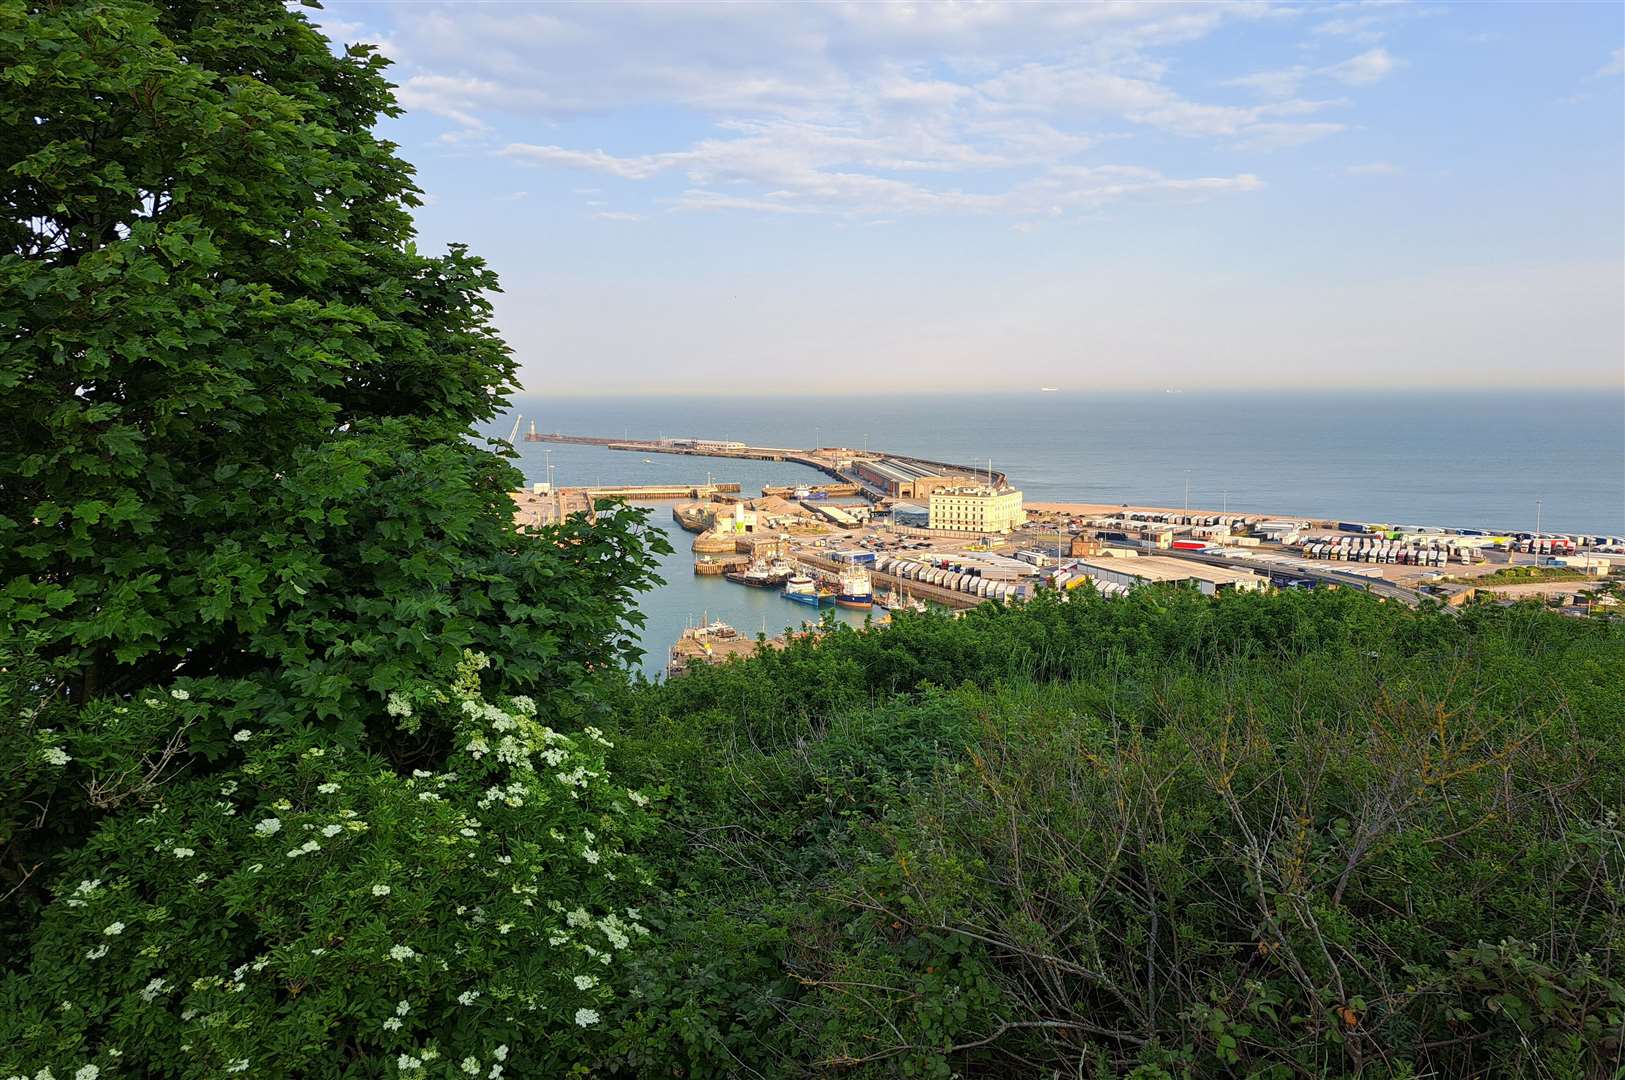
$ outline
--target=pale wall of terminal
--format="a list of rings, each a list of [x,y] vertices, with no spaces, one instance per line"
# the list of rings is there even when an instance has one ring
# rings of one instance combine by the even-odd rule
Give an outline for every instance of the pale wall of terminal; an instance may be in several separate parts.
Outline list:
[[[984,533],[1007,533],[1023,525],[1026,521],[1021,490],[1005,490],[955,488],[931,492],[929,502],[929,528]]]

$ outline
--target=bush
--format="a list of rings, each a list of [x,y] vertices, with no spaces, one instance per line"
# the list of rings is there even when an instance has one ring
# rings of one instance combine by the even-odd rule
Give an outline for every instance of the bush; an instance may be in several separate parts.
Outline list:
[[[291,738],[244,726],[233,737],[232,763],[207,778],[149,782],[128,746],[197,726],[209,709],[184,690],[90,710],[64,744],[86,787],[113,810],[89,841],[72,855],[35,935],[28,973],[8,979],[0,1035],[0,1071],[75,1073],[89,1066],[111,1076],[270,1076],[554,1074],[594,1059],[620,967],[649,944],[640,906],[651,898],[648,875],[630,851],[649,831],[648,797],[615,783],[603,762],[610,743],[593,727],[574,737],[545,727],[525,698],[491,704],[478,695],[482,658],[471,654],[439,703],[392,706],[408,728],[425,707],[443,711],[457,741],[443,768],[402,777],[377,758],[339,746],[316,730]],[[148,763],[163,753],[148,742]]]
[[[638,691],[624,709],[625,767],[670,788],[670,823],[652,854],[669,886],[660,964],[636,963],[636,980],[663,1008],[624,1030],[642,1061],[664,1056],[690,1075],[918,1075],[1353,1076],[1608,1075],[1625,1021],[1625,981],[1617,957],[1625,940],[1625,697],[1625,630],[1522,608],[1416,612],[1366,598],[1317,593],[1207,600],[1152,589],[1121,602],[1046,603],[901,622],[901,631],[833,634],[803,656],[761,657]],[[967,681],[947,690],[911,676],[885,691],[902,670],[939,673],[951,658]],[[841,672],[857,684],[811,691],[795,681]],[[762,701],[821,702],[819,707],[763,714]]]

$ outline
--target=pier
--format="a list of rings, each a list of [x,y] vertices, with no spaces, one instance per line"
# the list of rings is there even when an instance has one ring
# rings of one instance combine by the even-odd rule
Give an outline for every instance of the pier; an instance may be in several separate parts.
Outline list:
[[[678,439],[619,439],[558,433],[533,433],[526,436],[527,441],[599,446],[614,450],[648,454],[652,453],[795,463],[820,472],[840,483],[854,486],[857,494],[877,503],[891,495],[877,484],[852,471],[856,463],[900,462],[922,469],[986,483],[994,487],[1007,487],[1008,479],[1004,473],[984,468],[874,450],[843,447],[799,448],[756,446],[730,441]]]

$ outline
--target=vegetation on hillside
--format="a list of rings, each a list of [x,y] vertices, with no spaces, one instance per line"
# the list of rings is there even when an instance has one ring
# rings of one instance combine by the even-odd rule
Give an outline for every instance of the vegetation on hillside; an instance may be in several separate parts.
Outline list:
[[[1610,1076],[1621,1057],[1625,880],[1625,630],[1520,607],[1417,612],[1342,592],[1207,599],[1176,588],[899,618],[884,632],[843,630],[656,686],[629,676],[636,593],[650,585],[660,541],[624,507],[536,532],[516,532],[507,493],[521,477],[472,431],[505,403],[514,364],[489,324],[490,272],[463,250],[432,258],[413,247],[411,171],[371,129],[395,108],[378,58],[362,47],[340,54],[276,0],[0,0],[0,142],[6,198],[0,291],[0,1076],[55,1077],[1051,1076],[1222,1077]]]
[[[903,619],[889,632],[836,635],[634,693],[618,738],[641,782],[667,792],[662,952],[641,965],[657,997],[625,1022],[668,1055],[681,1045],[684,1075],[886,1075],[1384,1076],[1610,1075],[1622,1047],[1625,877],[1625,637],[1617,624],[1578,623],[1527,606],[1419,613],[1344,592],[1209,599],[1157,589],[1110,601],[1089,598]]]

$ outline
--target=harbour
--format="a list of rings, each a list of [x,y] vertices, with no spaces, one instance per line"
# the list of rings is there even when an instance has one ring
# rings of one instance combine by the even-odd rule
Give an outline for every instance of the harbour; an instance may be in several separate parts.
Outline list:
[[[684,624],[693,625],[708,611],[739,627],[749,642],[828,617],[860,627],[924,603],[949,611],[966,610],[1012,589],[985,560],[1041,550],[1062,556],[1057,565],[1034,568],[1028,596],[1047,588],[1076,589],[1082,578],[1106,594],[1156,580],[1172,580],[1214,592],[1241,586],[1356,588],[1412,605],[1434,597],[1460,603],[1472,586],[1451,579],[1482,574],[1567,556],[1548,542],[1547,551],[1505,551],[1492,538],[1538,531],[1429,525],[1430,533],[1376,521],[1366,542],[1327,543],[1347,518],[1274,512],[1227,489],[1224,500],[1177,502],[1040,499],[1024,502],[1021,526],[993,535],[927,528],[932,491],[963,485],[1005,492],[1060,486],[1050,480],[1032,486],[1021,472],[990,467],[975,445],[947,454],[940,444],[912,445],[860,435],[837,446],[798,447],[728,438],[645,437],[546,434],[519,448],[531,477],[549,475],[535,464],[566,463],[575,488],[609,491],[616,480],[641,504],[665,495],[675,553],[662,569],[668,584],[647,598],[646,672],[660,674]],[[871,553],[869,608],[835,605],[842,551]],[[762,574],[776,563],[811,578],[817,602],[789,595],[777,575]],[[702,485],[683,463],[708,459],[713,472]],[[738,523],[740,507],[772,521]],[[727,533],[716,532],[718,517],[732,518]],[[832,502],[846,521],[819,511]],[[1073,491],[1088,491],[1091,477],[1082,475]],[[770,580],[753,585],[745,579],[754,571]],[[1033,470],[1047,476],[1052,467],[1041,462]]]

